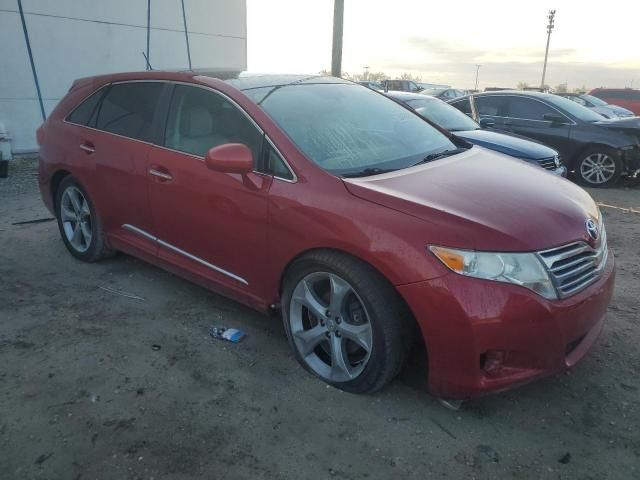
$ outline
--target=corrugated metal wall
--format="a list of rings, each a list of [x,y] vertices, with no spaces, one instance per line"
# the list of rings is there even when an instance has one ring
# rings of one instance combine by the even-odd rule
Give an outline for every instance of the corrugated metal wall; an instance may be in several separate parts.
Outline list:
[[[22,0],[25,21],[33,55],[33,62],[39,80],[45,114],[49,113],[68,89],[74,79],[95,74],[145,69],[146,63],[142,52],[146,52],[148,0]],[[0,0],[0,123],[4,123],[13,139],[12,146],[14,152],[34,151],[37,147],[34,132],[42,122],[42,115],[24,35],[17,0]],[[184,0],[192,66],[238,69],[246,69],[246,0]],[[173,68],[188,68],[187,45],[184,30],[182,0],[150,0],[150,64],[154,69]]]

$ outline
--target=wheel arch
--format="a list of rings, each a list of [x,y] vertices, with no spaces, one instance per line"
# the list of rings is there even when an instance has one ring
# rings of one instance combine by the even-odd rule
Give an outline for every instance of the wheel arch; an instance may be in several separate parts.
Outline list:
[[[50,191],[52,204],[56,209],[56,203],[57,199],[58,189],[62,181],[68,176],[73,175],[68,170],[62,169],[58,169],[52,176],[50,182]]]
[[[410,321],[415,331],[421,333],[417,336],[427,355],[425,338],[426,334],[418,322],[412,308],[406,301],[394,285],[382,271],[370,262],[365,259],[346,250],[332,247],[314,247],[300,252],[291,259],[282,270],[279,281],[278,290],[278,295],[281,300],[284,284],[288,273],[296,262],[305,257],[317,253],[330,253],[347,256],[357,261],[364,263],[380,275],[394,291],[397,296],[406,308],[410,315]]]
[[[566,167],[570,170],[574,170],[578,162],[583,154],[590,150],[595,149],[602,148],[608,150],[612,150],[618,152],[619,148],[609,144],[601,142],[593,142],[585,145],[575,152],[572,157],[570,161],[571,163]]]

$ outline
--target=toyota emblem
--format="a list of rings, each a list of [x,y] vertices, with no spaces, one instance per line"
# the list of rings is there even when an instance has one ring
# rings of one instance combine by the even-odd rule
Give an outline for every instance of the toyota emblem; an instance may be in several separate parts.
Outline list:
[[[586,230],[588,234],[593,240],[597,240],[599,234],[597,225],[593,219],[587,219],[586,222]]]

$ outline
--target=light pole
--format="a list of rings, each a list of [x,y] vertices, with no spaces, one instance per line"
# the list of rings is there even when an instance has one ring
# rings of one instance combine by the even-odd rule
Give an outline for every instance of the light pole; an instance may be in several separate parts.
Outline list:
[[[542,75],[541,85],[541,89],[543,89],[545,84],[546,69],[547,65],[548,56],[550,41],[550,37],[554,27],[554,21],[556,10],[550,10],[548,16],[547,32],[548,34],[546,46],[545,56]]]
[[[331,75],[335,77],[341,77],[342,57],[343,27],[344,5],[344,0],[335,0],[334,3],[333,30],[332,61]]]
[[[479,71],[479,70],[481,66],[480,64],[476,64],[476,71],[475,86],[475,90],[478,90]]]

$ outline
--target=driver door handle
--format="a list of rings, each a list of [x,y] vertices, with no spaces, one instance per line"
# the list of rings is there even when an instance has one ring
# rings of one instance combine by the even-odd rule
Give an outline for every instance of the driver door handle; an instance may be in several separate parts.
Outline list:
[[[159,170],[159,169],[154,168],[150,168],[148,172],[151,175],[157,177],[163,181],[171,181],[173,178],[168,172]]]

